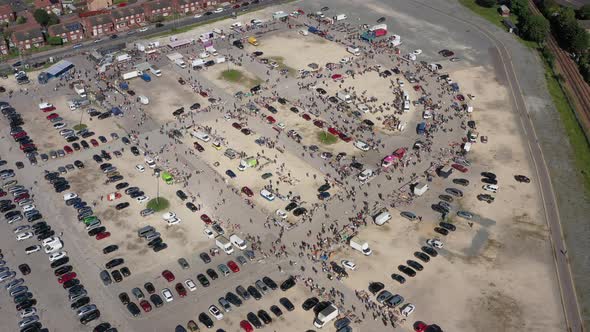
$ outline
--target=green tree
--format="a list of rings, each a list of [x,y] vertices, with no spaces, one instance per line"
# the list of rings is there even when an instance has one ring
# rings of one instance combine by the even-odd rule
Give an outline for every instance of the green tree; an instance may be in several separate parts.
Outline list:
[[[60,22],[59,18],[56,14],[52,13],[50,14],[49,15],[49,19],[47,25],[48,26],[54,25],[59,23]]]
[[[60,37],[54,36],[50,36],[52,37],[48,37],[47,40],[48,44],[53,45],[62,45],[63,43],[63,39]]]
[[[27,21],[26,17],[20,16],[18,18],[17,16],[16,23],[19,24],[23,24],[27,22]]]
[[[34,11],[33,15],[35,19],[39,24],[43,26],[47,26],[48,22],[49,22],[50,18],[49,14],[44,10],[42,9],[38,9]]]
[[[490,8],[494,7],[497,3],[497,1],[495,0],[476,0],[476,3],[481,6],[483,7]]]
[[[510,3],[511,12],[515,15],[519,17],[523,16],[531,14],[530,13],[530,11],[527,0],[511,0]]]
[[[588,32],[583,28],[581,26],[577,25],[570,44],[568,50],[577,54],[579,54],[586,51],[590,45],[588,36]]]
[[[547,19],[546,19],[541,15],[534,15],[530,16],[522,16],[519,22],[519,27],[522,37],[527,40],[532,41],[539,43],[543,42],[547,37],[550,31],[550,25]]]
[[[576,17],[581,20],[586,20],[590,19],[590,4],[585,4],[587,5],[584,5],[577,10],[576,11]]]
[[[550,17],[552,13],[558,12],[560,7],[555,0],[541,0],[538,4],[541,11],[546,17]]]

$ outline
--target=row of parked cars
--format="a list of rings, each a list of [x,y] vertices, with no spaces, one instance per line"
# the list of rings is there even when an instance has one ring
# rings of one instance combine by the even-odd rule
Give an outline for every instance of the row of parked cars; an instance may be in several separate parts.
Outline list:
[[[25,155],[29,160],[32,165],[36,165],[37,161],[35,156],[37,152],[37,148],[33,140],[29,137],[27,132],[23,129],[24,121],[21,115],[8,103],[0,100],[0,111],[9,122],[10,128],[10,134],[15,141],[20,145],[20,149]]]

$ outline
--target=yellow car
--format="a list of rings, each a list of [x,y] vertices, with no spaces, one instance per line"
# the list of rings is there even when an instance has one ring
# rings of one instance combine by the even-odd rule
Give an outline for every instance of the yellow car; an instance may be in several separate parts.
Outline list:
[[[217,142],[213,142],[212,145],[216,150],[221,150],[222,146],[221,143],[216,141]]]

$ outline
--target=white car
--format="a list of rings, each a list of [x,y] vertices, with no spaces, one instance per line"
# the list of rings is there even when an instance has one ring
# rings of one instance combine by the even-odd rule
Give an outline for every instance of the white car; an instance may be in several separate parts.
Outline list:
[[[356,264],[354,262],[347,260],[342,260],[341,263],[345,268],[352,270],[356,270]]]
[[[167,224],[170,225],[175,225],[181,222],[181,219],[176,217],[174,218],[173,218],[166,220]]]
[[[162,295],[166,301],[166,302],[170,302],[174,299],[172,294],[170,290],[167,288],[166,288],[161,291],[161,293]]]
[[[436,238],[432,238],[434,239],[429,239],[425,242],[432,247],[437,248],[443,248],[444,245],[443,242]]]
[[[63,197],[64,201],[66,201],[70,199],[76,198],[79,196],[75,193],[66,193],[68,194],[64,194]]]
[[[20,310],[20,317],[23,318],[29,317],[35,315],[36,315],[37,311],[35,307],[30,307],[25,309],[24,308],[21,312]]]
[[[192,17],[197,18],[203,17],[202,16],[202,14],[196,14]]]
[[[138,30],[140,32],[144,32],[148,30],[150,28],[146,27],[143,27]]]
[[[369,178],[373,176],[373,171],[370,169],[366,169],[362,171],[358,176],[359,181],[364,182],[368,180]]]
[[[17,227],[13,230],[14,234],[20,233],[26,231],[28,231],[31,227],[28,225],[22,225]]]
[[[279,209],[278,208],[275,212],[276,215],[282,219],[286,219],[288,215],[286,214],[288,213],[283,210]]]
[[[340,62],[342,64],[344,64],[350,62],[351,59],[349,57],[345,57],[341,59]]]
[[[52,126],[56,129],[61,129],[65,127],[66,125],[66,124],[62,122],[57,122],[59,123],[56,123]]]
[[[420,49],[416,49],[418,50],[414,50],[412,53],[415,55],[419,55],[422,54],[422,50]]]
[[[423,112],[423,119],[428,119],[432,118],[432,114],[431,111],[427,110]]]
[[[33,237],[34,234],[31,232],[23,232],[25,233],[21,233],[17,234],[16,239],[18,241],[22,241],[30,238]]]
[[[261,196],[269,201],[273,201],[275,198],[274,194],[271,192],[265,189],[262,189],[260,192],[260,194]]]
[[[168,220],[171,219],[176,218],[176,214],[173,212],[169,212],[171,211],[164,213],[162,216],[162,217],[164,220]]]
[[[279,127],[281,129],[285,129],[286,125],[284,123],[280,122],[278,124],[277,122],[277,127]]]
[[[219,320],[223,319],[223,315],[222,313],[215,305],[211,305],[209,308],[209,313],[213,316],[218,320]]]
[[[214,238],[215,235],[214,235],[213,231],[208,228],[205,228],[203,231],[204,234],[209,238]]]
[[[145,161],[149,168],[155,168],[156,166],[156,164],[154,160],[150,158],[146,157],[145,160]]]
[[[36,209],[36,206],[33,204],[27,204],[29,205],[25,205],[22,207],[22,211],[25,212],[30,211]]]
[[[214,13],[219,13],[223,12],[223,8],[218,8],[214,10]]]
[[[34,245],[36,246],[27,247],[25,250],[26,254],[29,255],[33,253],[37,252],[41,250],[41,246],[39,245]]]
[[[141,173],[142,173],[146,170],[145,169],[144,165],[140,164],[138,164],[134,167]]]
[[[354,144],[355,147],[362,151],[369,151],[370,147],[368,144],[363,141],[359,140],[356,140]]]
[[[142,195],[142,196],[137,197],[136,199],[139,203],[143,203],[148,201],[150,199],[149,196]]]
[[[406,317],[410,316],[414,311],[415,309],[415,305],[408,303],[402,307],[401,314]]]
[[[185,284],[187,287],[191,292],[196,290],[198,288],[192,279],[187,279],[185,282]]]
[[[49,261],[52,262],[56,261],[57,260],[67,256],[67,252],[65,251],[61,251],[59,252],[53,253],[49,255]]]
[[[495,193],[499,190],[499,186],[497,185],[487,184],[482,187],[482,188],[487,191],[494,193]]]
[[[397,82],[399,86],[400,87],[404,87],[404,82],[398,78],[397,81]]]

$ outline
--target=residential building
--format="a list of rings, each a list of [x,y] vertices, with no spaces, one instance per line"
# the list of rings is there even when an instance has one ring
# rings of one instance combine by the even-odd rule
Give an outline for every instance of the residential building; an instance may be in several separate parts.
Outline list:
[[[138,6],[123,7],[112,10],[111,15],[113,19],[115,28],[118,31],[122,31],[130,29],[139,25],[145,21],[145,11],[141,5],[136,5]]]
[[[114,33],[115,31],[113,19],[110,14],[98,14],[98,15],[83,17],[82,22],[86,35],[90,37],[102,37]]]
[[[56,37],[61,37],[64,43],[69,43],[67,42],[75,43],[79,42],[84,39],[84,32],[83,27],[80,21],[74,21],[72,22],[59,24],[50,26],[48,29],[49,36]]]
[[[10,22],[15,21],[16,17],[14,10],[11,5],[12,4],[6,3],[4,4],[0,4],[0,21],[6,22]]]
[[[179,13],[183,14],[194,13],[198,12],[205,8],[205,3],[207,2],[200,0],[174,0],[175,4],[175,10]]]
[[[175,11],[175,5],[172,0],[155,0],[143,3],[143,7],[145,12],[145,17],[149,20],[159,17],[166,17],[173,14]]]
[[[45,42],[43,34],[40,28],[35,26],[24,29],[12,32],[11,37],[12,44],[13,44],[20,50],[26,50],[30,49],[34,47],[39,47],[45,45]]]
[[[0,55],[7,55],[9,51],[9,50],[8,44],[3,34],[0,33]]]
[[[63,11],[61,0],[34,0],[33,4],[35,9],[42,9],[46,10],[48,14],[53,13],[60,16]]]

